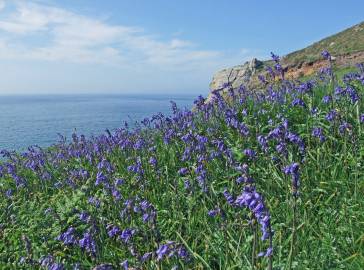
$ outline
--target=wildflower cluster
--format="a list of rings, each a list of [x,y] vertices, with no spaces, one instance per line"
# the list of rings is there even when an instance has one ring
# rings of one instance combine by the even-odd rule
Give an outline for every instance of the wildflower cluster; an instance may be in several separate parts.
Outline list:
[[[359,195],[362,190],[358,179],[362,179],[364,112],[363,100],[364,68],[360,65],[357,71],[345,75],[341,81],[332,80],[333,57],[326,51],[321,54],[328,61],[329,67],[309,81],[288,81],[285,75],[286,69],[278,56],[272,53],[273,67],[268,68],[265,76],[261,75],[261,90],[250,90],[243,86],[236,89],[229,84],[212,92],[209,99],[198,96],[192,109],[180,109],[172,102],[172,115],[157,114],[139,122],[132,128],[127,124],[114,131],[90,138],[74,133],[70,141],[61,136],[59,142],[46,149],[33,146],[21,154],[2,150],[3,160],[0,164],[0,207],[5,210],[0,216],[0,261],[26,269],[163,269],[198,269],[263,268],[274,265],[281,269],[295,256],[294,248],[302,243],[310,243],[310,250],[297,255],[304,269],[336,268],[335,263],[353,260],[352,254],[359,254],[360,222],[350,223],[350,230],[338,226],[352,215],[345,212],[363,208]],[[340,245],[321,256],[322,250],[333,244],[332,239]],[[328,210],[328,203],[344,208],[341,220],[339,210]],[[310,256],[314,249],[321,259],[313,262]],[[294,219],[289,208],[291,201],[295,202]],[[260,241],[250,241],[251,234],[260,236]],[[300,237],[308,237],[306,241],[294,241]],[[247,253],[252,253],[252,260],[247,259]],[[290,245],[286,239],[293,239]],[[328,226],[333,231],[325,231]]]

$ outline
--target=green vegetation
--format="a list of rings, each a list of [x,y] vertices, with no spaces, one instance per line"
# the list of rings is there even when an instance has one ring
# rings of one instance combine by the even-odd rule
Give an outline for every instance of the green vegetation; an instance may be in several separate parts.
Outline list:
[[[301,50],[296,51],[287,55],[284,60],[285,64],[296,65],[302,62],[313,62],[319,60],[321,56],[321,52],[326,49],[328,49],[332,55],[336,56],[350,54],[364,51],[364,22],[361,23],[343,31],[331,36],[326,38],[307,47]]]
[[[178,269],[258,269],[364,269],[364,70],[346,76],[341,86],[335,85],[329,72],[320,79],[299,83],[274,81],[266,94],[258,96],[242,88],[238,93],[228,90],[230,98],[225,101],[217,91],[208,105],[202,97],[196,100],[194,111],[180,110],[173,105],[173,114],[169,117],[158,115],[144,121],[135,129],[124,128],[90,139],[74,134],[71,142],[61,141],[48,149],[31,148],[24,155],[2,152],[7,159],[0,167],[0,269]]]

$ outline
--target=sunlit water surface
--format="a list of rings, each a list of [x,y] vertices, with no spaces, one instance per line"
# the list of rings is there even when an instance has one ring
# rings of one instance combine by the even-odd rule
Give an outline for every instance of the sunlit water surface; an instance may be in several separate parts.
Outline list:
[[[0,96],[0,149],[23,151],[30,145],[38,145],[42,147],[46,147],[58,141],[58,132],[69,139],[71,134],[76,130],[78,134],[83,134],[87,136],[102,134],[106,129],[113,130],[123,126],[124,121],[134,123],[159,112],[166,114],[170,114],[170,100],[175,101],[179,107],[183,107],[192,108],[193,100],[196,96],[150,95],[79,95],[61,96],[54,95],[50,96]]]

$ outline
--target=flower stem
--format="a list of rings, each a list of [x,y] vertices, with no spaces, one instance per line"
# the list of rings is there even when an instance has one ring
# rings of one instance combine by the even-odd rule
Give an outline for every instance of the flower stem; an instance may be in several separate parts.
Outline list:
[[[271,248],[273,247],[272,232],[271,225],[269,225],[269,244]],[[269,259],[268,270],[272,270],[273,256],[273,255],[272,253],[269,257]]]
[[[252,251],[251,260],[251,264],[252,270],[256,269],[255,268],[256,251],[257,239],[257,232],[255,220],[253,218],[252,222],[253,236]]]
[[[293,200],[293,207],[292,205],[293,210],[292,227],[292,234],[290,246],[289,261],[289,265],[288,269],[291,270],[292,268],[292,262],[294,255],[294,246],[295,242],[296,226],[296,197],[294,197]]]

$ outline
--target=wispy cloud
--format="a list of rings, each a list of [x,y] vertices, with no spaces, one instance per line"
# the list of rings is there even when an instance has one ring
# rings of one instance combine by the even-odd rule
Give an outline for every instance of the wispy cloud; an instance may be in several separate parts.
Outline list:
[[[105,21],[74,13],[62,8],[26,1],[17,1],[11,10],[2,15],[0,22],[0,30],[7,33],[6,38],[0,40],[0,57],[33,59],[51,61],[64,61],[82,63],[99,63],[115,65],[127,65],[132,68],[141,64],[148,64],[161,67],[176,68],[182,68],[198,66],[207,62],[217,62],[222,56],[221,52],[212,50],[200,50],[192,42],[174,37],[166,41],[162,41],[138,27],[111,24]],[[37,37],[41,40],[41,44],[33,45],[26,42],[28,37]],[[6,3],[0,0],[0,7]]]
[[[70,92],[74,90],[80,92],[94,92],[107,91],[112,92],[129,91],[151,91],[157,89],[161,92],[206,89],[214,72],[222,68],[241,63],[250,58],[259,54],[255,51],[245,49],[237,50],[218,50],[201,48],[202,45],[185,38],[189,33],[179,31],[172,33],[168,36],[162,36],[158,33],[151,33],[142,27],[111,23],[108,17],[96,17],[69,10],[61,6],[55,6],[56,1],[50,0],[0,0],[0,70],[2,74],[0,81],[0,92],[35,92],[39,93],[58,92]]]

